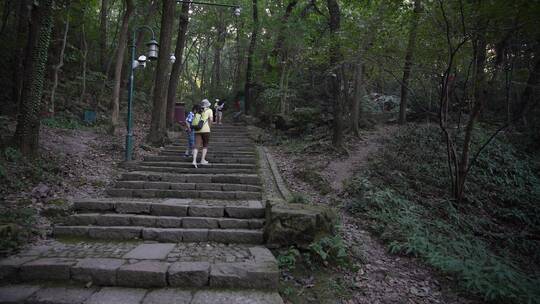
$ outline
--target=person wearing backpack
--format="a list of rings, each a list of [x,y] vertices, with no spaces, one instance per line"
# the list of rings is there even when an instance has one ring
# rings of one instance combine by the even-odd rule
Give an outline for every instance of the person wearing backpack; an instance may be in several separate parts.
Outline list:
[[[193,148],[194,150],[195,138],[195,133],[192,124],[194,117],[195,113],[197,113],[201,111],[200,106],[198,105],[194,105],[189,113],[187,113],[186,118],[186,127],[185,129],[188,140],[188,146],[186,151],[184,155],[186,157],[188,157],[192,156]]]
[[[212,123],[213,118],[213,114],[210,108],[211,104],[206,98],[201,103],[200,108],[202,109],[196,113],[192,122],[192,127],[195,131],[195,146],[193,150],[193,166],[197,169],[197,160],[198,148],[202,147],[202,152],[200,164],[203,165],[208,165],[209,163],[206,158],[210,136],[210,127]]]

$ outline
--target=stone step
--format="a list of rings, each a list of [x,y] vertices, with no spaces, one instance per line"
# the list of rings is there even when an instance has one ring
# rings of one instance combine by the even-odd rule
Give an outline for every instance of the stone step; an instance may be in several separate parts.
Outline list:
[[[103,213],[83,213],[72,215],[65,219],[62,224],[68,226],[136,226],[158,228],[215,229],[261,229],[264,225],[264,219],[237,219],[221,217],[198,217],[194,216],[186,217],[162,216],[148,215],[125,214]]]
[[[209,183],[232,184],[238,184],[261,185],[260,177],[256,174],[200,174],[196,173],[182,174],[136,171],[135,171],[122,174],[120,181],[156,181],[180,183]]]
[[[187,217],[187,216],[219,218],[223,217],[237,219],[252,219],[265,217],[265,206],[259,201],[222,201],[183,199],[149,200],[119,199],[81,199],[73,202],[73,210],[78,213],[106,213],[133,214],[160,216]]]
[[[129,169],[133,171],[159,172],[174,173],[185,173],[208,174],[253,174],[258,172],[256,168],[245,169],[241,168],[215,168],[204,165],[199,164],[197,169],[192,166],[176,167],[157,166],[157,165],[152,166],[140,165],[132,165]]]
[[[158,288],[165,287],[188,288],[248,288],[264,290],[276,289],[278,282],[278,268],[277,261],[269,250],[260,246],[237,244],[227,245],[213,242],[193,243],[144,243],[140,241],[123,242],[70,242],[52,241],[44,244],[32,246],[14,256],[0,260],[0,271],[3,281],[11,283],[28,282],[48,282],[52,283],[71,282],[86,284],[91,283],[90,291],[97,286],[119,286],[141,288]],[[67,300],[63,303],[80,303]],[[5,294],[1,288],[0,298]]]
[[[106,190],[107,195],[114,197],[124,197],[147,198],[193,198],[225,200],[239,200],[262,199],[262,192],[236,191],[223,191],[201,190],[176,190],[154,189],[137,189],[115,188],[110,188]]]
[[[207,159],[210,163],[233,164],[256,164],[257,160],[255,157],[237,157],[233,156],[223,157],[210,154]],[[183,162],[191,164],[193,158],[189,157],[184,157],[183,153],[171,153],[168,155],[148,156],[144,157],[144,161],[159,162],[163,161],[167,162],[171,161],[172,162]],[[197,160],[200,161],[200,155]]]
[[[208,241],[229,244],[264,244],[263,233],[261,229],[202,229],[193,228],[189,229],[185,228],[158,228],[138,226],[63,226],[59,225],[54,227],[53,232],[55,237],[80,237],[105,240],[121,240],[125,241],[132,240],[139,240],[165,242],[206,242]]]
[[[25,303],[36,303],[59,304],[73,303],[98,304],[176,304],[180,303],[191,304],[222,304],[239,303],[262,304],[283,304],[283,300],[277,292],[247,289],[241,290],[223,290],[201,289],[197,290],[176,288],[162,288],[152,289],[117,287],[94,287],[88,288],[71,284],[63,286],[58,284],[51,286],[32,284],[13,284],[0,287],[0,304]]]
[[[163,166],[178,168],[193,168],[193,166],[184,162],[170,161],[143,161],[136,164],[144,166],[148,166],[165,167]],[[256,170],[257,166],[254,164],[239,164],[235,163],[229,164],[225,163],[212,163],[203,166],[205,168],[220,169],[237,169]]]
[[[207,151],[211,151],[213,153],[217,154],[221,154],[224,152],[232,152],[232,154],[242,152],[248,152],[255,153],[255,147],[253,146],[238,147],[232,146],[218,146],[210,144]],[[164,148],[159,151],[161,153],[166,152],[185,153],[186,148],[184,147],[176,146],[169,146]]]
[[[209,150],[207,154],[207,156],[209,159],[217,157],[221,157],[242,158],[254,158],[257,156],[256,152],[252,151],[217,151]],[[178,151],[166,150],[164,150],[160,151],[160,155],[164,153],[162,152],[173,153],[176,155],[183,156],[185,152],[185,149],[178,149]],[[201,153],[198,153],[198,159],[202,158],[201,157]]]
[[[229,143],[244,144],[254,144],[252,143],[254,142],[249,139],[237,138],[217,138],[212,137],[210,141],[213,143],[225,144]],[[187,138],[185,139],[178,139],[173,141],[171,145],[176,146],[181,145],[185,145],[187,142]]]
[[[234,184],[205,183],[180,183],[160,182],[138,181],[119,181],[115,183],[115,188],[134,189],[151,189],[174,190],[200,190],[223,191],[238,191],[259,192],[263,191],[261,187],[256,185]]]

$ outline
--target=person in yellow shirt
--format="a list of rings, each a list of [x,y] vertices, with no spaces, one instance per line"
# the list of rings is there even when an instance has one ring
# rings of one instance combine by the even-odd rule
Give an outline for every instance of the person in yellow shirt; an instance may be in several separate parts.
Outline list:
[[[202,109],[200,113],[196,114],[196,116],[199,115],[199,117],[194,117],[194,124],[200,120],[204,121],[201,129],[195,131],[195,146],[193,150],[193,166],[197,169],[197,160],[198,148],[202,147],[202,152],[200,164],[203,165],[208,165],[209,163],[206,159],[208,148],[210,138],[211,126],[213,119],[213,114],[210,108],[211,104],[207,99],[204,99],[200,105]]]

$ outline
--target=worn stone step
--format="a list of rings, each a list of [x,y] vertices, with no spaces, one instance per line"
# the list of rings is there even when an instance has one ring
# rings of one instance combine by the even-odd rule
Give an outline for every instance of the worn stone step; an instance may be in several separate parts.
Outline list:
[[[202,289],[197,290],[176,288],[155,288],[151,289],[120,287],[95,287],[87,288],[81,285],[63,285],[56,284],[49,286],[41,284],[13,284],[0,287],[0,304],[25,303],[36,303],[59,304],[73,303],[98,304],[176,304],[180,303],[189,304],[224,304],[239,303],[262,304],[283,304],[283,300],[278,293],[274,291],[254,290],[250,289],[230,290]]]
[[[265,218],[265,206],[259,201],[219,201],[207,200],[177,199],[155,200],[149,201],[119,199],[110,198],[108,199],[81,199],[73,202],[73,211],[80,213],[108,213],[131,214],[138,214],[160,216],[184,217],[188,216],[221,218],[220,217],[243,219]]]
[[[63,221],[63,225],[70,226],[135,226],[159,228],[182,228],[191,229],[195,228],[216,229],[261,229],[264,225],[264,219],[252,218],[254,219],[239,219],[220,217],[198,217],[194,216],[188,217],[163,216],[149,215],[102,213],[83,213],[81,214],[75,214],[70,216]]]
[[[72,242],[51,241],[40,245],[32,246],[16,255],[0,260],[0,268],[3,281],[12,283],[25,282],[48,282],[56,284],[70,281],[85,284],[91,282],[91,286],[120,286],[142,288],[176,287],[185,288],[250,288],[264,290],[271,290],[277,288],[278,280],[278,268],[277,261],[269,250],[264,247],[244,244],[225,244],[212,242],[192,243],[144,243],[140,241],[133,241],[124,243],[103,241],[89,243],[84,241]],[[63,303],[79,303],[68,300]],[[1,288],[0,298],[5,294]]]
[[[209,159],[217,157],[222,158],[256,158],[257,156],[256,152],[252,151],[215,151],[211,150],[206,154]],[[174,151],[164,150],[158,152],[161,154],[170,154],[179,155],[183,156],[185,152],[185,149],[179,149],[178,151]],[[201,153],[198,153],[198,157],[200,160],[201,156]]]
[[[244,152],[248,152],[255,153],[255,147],[253,146],[249,147],[249,146],[242,147],[230,146],[216,146],[210,145],[208,149],[211,153],[219,154],[223,154],[225,152],[232,152],[231,154]],[[176,147],[170,146],[164,148],[159,151],[161,153],[172,153],[170,152],[179,153],[185,153],[185,147],[176,146],[178,147]]]
[[[106,190],[107,195],[114,197],[124,197],[147,198],[193,198],[225,200],[237,200],[262,199],[262,192],[236,191],[223,191],[201,190],[177,190],[155,189],[137,189],[115,188],[110,188]]]
[[[175,190],[201,190],[224,191],[238,191],[259,192],[263,191],[261,186],[241,184],[231,184],[209,183],[180,183],[160,182],[138,181],[119,181],[115,183],[115,188],[134,189],[152,189]]]
[[[257,160],[255,157],[237,157],[233,156],[227,157],[222,157],[218,155],[208,155],[207,159],[210,163],[229,164],[256,164]],[[193,158],[189,157],[184,157],[182,153],[169,153],[169,155],[147,156],[144,157],[144,161],[157,162],[165,161],[166,162],[182,162],[191,164]],[[199,156],[198,161],[202,158]]]
[[[193,166],[184,162],[166,161],[143,161],[136,164],[143,166],[169,167],[178,168],[193,168]],[[223,163],[213,163],[213,162],[207,165],[204,165],[204,168],[221,169],[237,169],[256,170],[257,166],[254,164],[239,164],[235,163],[231,164]]]
[[[256,174],[200,174],[196,173],[182,174],[136,171],[132,171],[132,172],[124,173],[119,180],[128,181],[158,181],[180,183],[211,183],[234,184],[238,184],[261,185],[260,177]]]
[[[207,241],[230,244],[261,244],[264,242],[263,237],[263,231],[260,229],[225,229],[169,228],[160,228],[137,226],[65,226],[59,225],[54,227],[53,232],[55,237],[85,237],[93,239],[114,240],[141,240],[164,242],[207,242]]]
[[[156,172],[177,173],[179,174],[182,173],[212,174],[249,174],[258,173],[256,168],[245,169],[241,168],[228,168],[224,167],[220,168],[215,168],[208,166],[199,164],[197,169],[192,166],[178,167],[155,166],[137,165],[133,165],[129,167],[130,170],[137,171]]]

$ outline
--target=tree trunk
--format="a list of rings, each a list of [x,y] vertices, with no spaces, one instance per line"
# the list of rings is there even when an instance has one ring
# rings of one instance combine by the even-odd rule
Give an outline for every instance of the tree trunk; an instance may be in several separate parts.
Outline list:
[[[242,86],[242,73],[243,69],[242,69],[244,62],[244,57],[242,53],[240,39],[240,30],[243,26],[243,25],[242,21],[239,26],[238,24],[235,40],[236,58],[236,62],[234,79],[233,90],[233,94],[236,95],[239,93],[240,89]]]
[[[183,66],[183,54],[185,46],[186,36],[187,29],[189,20],[189,3],[182,3],[182,6],[178,31],[178,35],[176,45],[175,54],[176,60],[173,65],[170,77],[167,95],[167,107],[168,111],[167,120],[167,127],[172,128],[174,124],[174,108],[176,93]]]
[[[245,95],[245,114],[249,114],[250,106],[253,101],[252,98],[252,92],[251,92],[253,85],[253,59],[256,46],[257,38],[259,27],[258,13],[257,0],[252,0],[253,20],[253,25],[250,44],[248,51],[248,56],[246,72]]]
[[[330,89],[330,97],[334,100],[332,101],[333,107],[333,135],[332,140],[334,147],[343,147],[343,132],[342,109],[340,89],[341,87],[341,79],[339,71],[339,61],[341,58],[341,52],[339,39],[340,21],[340,9],[337,0],[327,0],[327,6],[329,11],[330,17],[329,23],[330,33],[335,40],[331,45],[329,49],[329,55],[331,72]]]
[[[110,133],[113,134],[115,133],[118,126],[119,120],[119,108],[120,98],[121,82],[122,68],[124,61],[124,57],[125,51],[127,44],[128,39],[129,21],[133,12],[133,0],[125,0],[125,10],[123,15],[122,22],[116,55],[115,63],[114,76],[114,86],[112,94],[111,107],[111,118]]]
[[[215,46],[214,51],[214,63],[212,79],[212,94],[217,97],[220,93],[221,81],[221,53],[224,47],[227,33],[226,30],[222,12],[220,10],[218,18],[219,18],[217,26],[216,25],[217,31],[217,37]]]
[[[163,0],[160,39],[159,38],[160,49],[160,53],[158,57],[154,84],[153,105],[151,125],[150,131],[147,139],[154,145],[162,145],[166,139],[166,123],[167,101],[167,79],[169,67],[169,56],[171,53],[171,46],[172,30],[174,22],[174,7],[176,2],[173,0]]]
[[[107,25],[108,7],[108,0],[101,0],[100,19],[100,27],[99,48],[100,67],[105,75],[107,69],[107,35],[108,29]]]
[[[67,8],[68,12],[66,16],[66,22],[64,32],[61,49],[60,51],[59,62],[58,64],[54,66],[53,86],[51,90],[51,95],[49,107],[49,112],[55,114],[55,94],[58,84],[58,76],[60,71],[64,64],[64,55],[67,42],[68,33],[69,29],[69,8]]]
[[[536,43],[538,44],[535,50],[534,57],[536,60],[533,69],[530,71],[526,86],[521,95],[518,112],[514,120],[521,118],[524,122],[526,121],[525,117],[531,104],[534,100],[534,92],[536,88],[540,82],[540,39],[538,39]]]
[[[405,57],[405,61],[404,65],[402,82],[401,87],[401,97],[399,119],[399,124],[405,124],[406,120],[406,114],[408,93],[409,89],[408,87],[413,61],[413,57],[415,48],[418,25],[420,16],[421,4],[421,0],[414,0],[414,14],[411,21],[411,26],[409,34],[409,39]]]
[[[283,51],[283,45],[285,40],[286,32],[288,21],[293,10],[296,6],[299,0],[291,0],[288,4],[286,8],[285,12],[281,19],[281,23],[279,29],[274,46],[273,47],[269,57],[267,57],[265,65],[267,71],[271,71],[272,67],[270,60],[272,58],[276,58],[280,57],[279,60],[282,61],[284,57]]]
[[[21,0],[19,4],[17,16],[18,21],[17,28],[15,60],[15,65],[13,70],[15,82],[13,94],[13,100],[19,108],[20,105],[24,79],[24,72],[26,63],[25,61],[30,57],[27,53],[28,32],[30,21],[30,15],[32,4],[31,0]]]
[[[86,83],[87,65],[88,45],[87,46],[85,27],[83,22],[82,27],[81,39],[82,41],[82,51],[81,49],[82,55],[82,86],[80,98],[81,103],[85,100],[86,90]]]
[[[364,67],[363,63],[356,63],[354,69],[354,91],[352,116],[352,128],[355,136],[360,136],[360,126],[364,124],[363,121],[364,117],[363,116],[362,100],[366,94],[364,78]]]
[[[34,156],[38,153],[39,143],[40,115],[40,111],[42,107],[42,99],[43,85],[52,28],[52,12],[53,0],[34,1],[32,13],[28,44],[28,64],[26,68],[24,83],[21,98],[21,107],[19,113],[17,126],[14,139],[21,153],[26,156]]]

